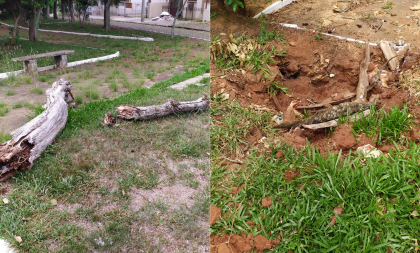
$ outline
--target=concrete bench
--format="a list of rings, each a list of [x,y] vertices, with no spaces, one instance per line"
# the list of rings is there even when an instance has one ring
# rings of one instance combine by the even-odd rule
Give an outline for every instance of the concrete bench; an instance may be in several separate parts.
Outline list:
[[[55,61],[54,67],[57,68],[62,68],[66,67],[68,62],[67,59],[67,55],[69,54],[73,54],[75,50],[61,50],[63,51],[58,51],[40,54],[27,56],[23,57],[13,58],[12,61],[19,61],[24,63],[24,72],[28,74],[33,76],[38,74],[37,59],[45,58],[50,57],[54,57],[54,63]]]

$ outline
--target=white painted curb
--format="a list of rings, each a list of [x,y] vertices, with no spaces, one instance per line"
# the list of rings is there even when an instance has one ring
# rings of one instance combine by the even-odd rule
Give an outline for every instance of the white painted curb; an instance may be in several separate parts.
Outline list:
[[[202,79],[207,77],[208,78],[210,77],[210,73],[206,73],[203,75],[197,76],[186,80],[182,82],[172,85],[167,88],[169,88],[177,90],[181,90],[189,86],[189,85],[198,83]],[[202,85],[197,85],[200,86]]]
[[[88,63],[92,63],[94,62],[106,60],[114,58],[119,57],[120,53],[118,52],[117,52],[114,54],[105,56],[96,58],[92,58],[90,59],[84,60],[68,63],[67,67],[73,67],[79,65],[85,64]]]
[[[73,62],[68,63],[67,67],[72,67],[88,63],[92,63],[94,62],[106,60],[114,58],[119,57],[120,54],[119,51],[114,54],[109,55],[96,58],[93,58],[79,61]],[[9,77],[7,76],[16,75],[24,72],[23,71],[23,70],[19,70],[19,71],[8,72],[4,73],[0,73],[0,79],[4,79]],[[53,64],[52,66],[40,67],[37,69],[40,71],[44,71],[52,69],[54,69],[54,68]]]
[[[362,44],[368,43],[367,42],[350,38],[345,37],[336,35],[334,35],[326,33],[320,33],[323,35],[340,39],[345,40],[352,42],[356,42]],[[294,29],[303,30],[307,30],[311,31],[311,29],[302,28],[295,24],[291,24],[281,23],[279,24],[282,25],[282,26]],[[369,43],[369,45],[376,46],[378,46],[378,44],[373,43]],[[316,30],[312,30],[313,33],[317,32]]]
[[[286,6],[295,1],[296,0],[281,0],[272,4],[265,9],[261,12],[252,18],[257,19],[262,13],[266,14],[270,14]]]
[[[124,39],[133,40],[150,41],[154,41],[154,39],[153,38],[143,37],[135,37],[121,36],[105,35],[86,33],[79,33],[62,31],[50,30],[38,29],[38,31],[54,33],[59,33],[75,35],[80,35],[96,37],[100,37],[116,39]],[[1,24],[11,27],[13,26],[2,22],[0,22],[0,24]],[[28,30],[28,28],[18,26],[18,28]]]

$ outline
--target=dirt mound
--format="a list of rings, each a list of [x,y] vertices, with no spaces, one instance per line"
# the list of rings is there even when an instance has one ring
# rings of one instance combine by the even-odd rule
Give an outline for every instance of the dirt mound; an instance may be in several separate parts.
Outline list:
[[[337,150],[344,149],[342,150],[347,150],[351,148],[357,144],[357,142],[353,134],[350,126],[346,125],[342,124],[344,125],[339,125],[334,131],[329,140],[330,146],[335,147],[333,148]]]
[[[269,249],[273,248],[280,243],[280,235],[274,240],[270,240],[262,235],[257,235],[254,238],[250,232],[247,236],[244,232],[242,236],[238,235],[231,235],[229,239],[229,235],[224,235],[218,236],[214,235],[210,235],[211,253],[236,253],[251,252],[262,253],[265,249]]]

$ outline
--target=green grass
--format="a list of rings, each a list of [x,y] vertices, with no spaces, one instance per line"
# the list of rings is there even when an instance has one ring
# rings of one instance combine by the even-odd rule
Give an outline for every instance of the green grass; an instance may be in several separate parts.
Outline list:
[[[420,199],[417,181],[420,177],[418,162],[419,145],[412,143],[405,150],[398,147],[389,150],[389,157],[367,158],[357,153],[350,153],[343,156],[339,153],[322,153],[309,145],[298,151],[278,141],[278,134],[270,129],[271,114],[256,111],[249,107],[243,108],[237,103],[224,100],[217,94],[212,100],[211,151],[212,166],[211,179],[211,204],[222,210],[221,219],[211,226],[211,234],[243,234],[262,235],[269,239],[276,239],[280,234],[281,238],[280,244],[266,252],[386,252],[387,248],[395,252],[414,252],[415,239],[420,237],[420,220],[410,214],[420,208]],[[247,137],[254,128],[259,128],[267,137],[266,142],[270,145],[269,152],[250,142]],[[393,109],[384,121],[390,123],[389,119],[400,119],[405,110]],[[244,165],[230,164],[222,164],[223,158],[233,156],[243,161]],[[262,198],[272,197],[271,207],[262,207]],[[298,172],[299,176],[291,180],[285,176],[285,171]],[[344,203],[343,214],[339,216],[334,214],[334,208]],[[238,187],[242,185],[246,186],[236,194],[228,194],[232,187]],[[285,155],[281,159],[274,157],[279,150]],[[330,224],[334,215],[337,223]],[[243,147],[247,148],[246,154]]]
[[[109,85],[109,88],[115,92],[119,91],[118,90],[118,87],[115,81],[113,80],[112,80]]]
[[[31,93],[39,94],[43,94],[43,90],[40,88],[37,87],[30,90]]]
[[[12,90],[8,90],[6,93],[7,96],[11,96],[16,94],[16,92]]]
[[[212,117],[220,117],[221,119],[216,122],[212,120],[210,136],[211,140],[211,148],[212,156],[217,157],[222,154],[230,155],[235,153],[242,144],[246,144],[246,137],[252,127],[257,127],[263,129],[263,131],[268,131],[269,127],[269,123],[272,116],[269,112],[259,112],[248,108],[246,109],[240,107],[238,102],[222,101],[222,97],[217,93],[212,99],[211,113]]]
[[[0,102],[0,116],[4,116],[9,110],[6,106],[6,104],[2,102]]]
[[[147,78],[153,81],[154,81],[155,72],[153,71],[147,71],[145,74]]]
[[[410,126],[413,126],[414,119],[409,113],[408,107],[405,105],[402,109],[395,107],[391,108],[387,114],[383,109],[377,110],[373,107],[371,109],[371,113],[368,117],[364,117],[361,119],[353,123],[353,128],[356,133],[364,133],[367,137],[377,138],[376,143],[380,144],[384,141],[398,142],[402,143],[406,140],[401,139],[404,132],[411,130]]]
[[[284,146],[274,149],[272,155],[266,154],[259,156],[257,150],[252,152],[244,170],[232,174],[231,186],[247,185],[236,195],[228,195],[228,189],[219,186],[227,184],[223,177],[227,175],[226,166],[214,165],[212,169],[211,203],[222,209],[222,219],[211,227],[211,234],[230,233],[239,234],[250,233],[254,236],[260,234],[269,239],[274,239],[281,234],[281,244],[266,252],[286,252],[290,250],[297,252],[384,252],[389,248],[397,252],[413,252],[414,244],[413,239],[420,237],[420,220],[410,215],[414,210],[418,210],[419,193],[415,181],[419,176],[416,153],[420,151],[420,146],[413,145],[406,152],[398,151],[392,152],[390,158],[366,159],[355,154],[351,154],[345,159],[336,154],[324,155],[309,147],[300,152]],[[301,176],[290,182],[286,181],[283,173],[290,168],[298,171]],[[274,203],[269,207],[263,208],[260,200],[270,196]],[[334,214],[333,209],[344,203],[343,214],[339,216]],[[277,159],[273,156],[277,150],[282,150],[285,155],[284,159]],[[337,216],[335,225],[330,225],[333,215]],[[255,225],[247,225],[247,221],[255,222]],[[240,203],[240,208],[234,208]],[[266,216],[261,219],[261,213]]]

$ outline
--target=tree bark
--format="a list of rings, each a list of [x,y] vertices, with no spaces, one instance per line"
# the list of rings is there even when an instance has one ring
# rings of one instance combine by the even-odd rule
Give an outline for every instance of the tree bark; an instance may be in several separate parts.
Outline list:
[[[53,17],[54,19],[58,19],[57,8],[57,1],[59,0],[55,0],[54,2],[53,13]]]
[[[50,7],[49,4],[46,8],[46,19],[50,19]]]
[[[210,100],[207,95],[203,95],[203,97],[197,100],[193,101],[183,102],[179,102],[174,99],[170,99],[165,103],[161,105],[157,105],[151,106],[141,107],[126,105],[122,105],[115,107],[118,112],[117,117],[122,119],[133,120],[131,119],[140,120],[144,120],[148,119],[161,117],[180,112],[188,112],[197,110],[201,109],[202,110],[208,109],[210,104]]]
[[[104,16],[105,28],[107,32],[110,31],[110,12],[111,0],[107,0],[105,7],[106,10],[105,11],[106,15],[105,13]]]
[[[72,87],[70,82],[62,79],[53,83],[52,88],[47,90],[47,103],[43,106],[46,110],[23,126],[15,130],[11,133],[13,137],[10,141],[0,144],[0,182],[7,180],[14,175],[17,171],[30,169],[35,161],[41,154],[54,140],[57,135],[64,127],[66,123],[68,114],[68,103],[74,101],[69,94]]]
[[[172,27],[171,32],[171,38],[169,39],[173,40],[175,24],[177,19],[181,13],[187,1],[187,0],[183,1],[185,0],[178,0],[178,6],[176,14],[174,18]]]
[[[11,40],[11,44],[16,44],[16,39],[18,28],[18,24],[20,19],[22,15],[22,11],[20,10],[19,9],[19,14],[16,19],[15,14],[13,14],[13,15],[15,19],[12,36]]]
[[[74,11],[74,1],[72,0],[68,0],[68,3],[70,15],[70,21],[68,22],[72,23],[75,22]]]
[[[35,8],[28,14],[30,15],[29,24],[29,41],[37,41],[37,36],[36,19],[36,12]]]
[[[65,20],[65,15],[66,11],[65,0],[61,0],[61,8],[62,16],[62,20]]]

